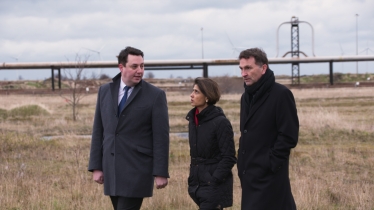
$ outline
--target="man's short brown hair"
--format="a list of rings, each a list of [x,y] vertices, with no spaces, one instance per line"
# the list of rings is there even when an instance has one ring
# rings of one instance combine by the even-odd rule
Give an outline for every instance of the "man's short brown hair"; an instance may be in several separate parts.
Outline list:
[[[127,47],[120,52],[119,56],[117,56],[118,58],[118,64],[121,64],[125,66],[128,60],[128,56],[129,54],[137,56],[142,56],[144,59],[144,53],[140,50],[139,49],[128,46],[129,47]]]
[[[264,64],[266,64],[268,67],[268,61],[266,53],[261,49],[257,48],[251,48],[242,51],[239,56],[239,60],[242,59],[248,59],[251,57],[253,57],[255,60],[256,65],[261,66]]]

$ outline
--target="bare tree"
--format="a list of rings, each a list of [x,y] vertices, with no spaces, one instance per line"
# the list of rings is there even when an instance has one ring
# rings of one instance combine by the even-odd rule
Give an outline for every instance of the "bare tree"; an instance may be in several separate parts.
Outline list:
[[[84,77],[83,71],[89,58],[89,55],[86,55],[82,56],[77,54],[75,58],[75,69],[64,69],[63,74],[65,75],[63,75],[66,79],[66,83],[68,87],[69,91],[66,95],[62,92],[60,94],[61,97],[64,98],[67,103],[71,106],[72,110],[72,116],[74,121],[76,121],[78,116],[78,106],[82,98],[86,97],[86,80],[84,80],[85,76]]]

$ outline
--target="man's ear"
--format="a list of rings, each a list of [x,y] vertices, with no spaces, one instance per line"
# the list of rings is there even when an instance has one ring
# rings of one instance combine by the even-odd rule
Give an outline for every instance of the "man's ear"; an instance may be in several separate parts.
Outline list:
[[[265,63],[264,65],[263,63],[261,71],[263,75],[264,74],[265,74],[268,67]]]

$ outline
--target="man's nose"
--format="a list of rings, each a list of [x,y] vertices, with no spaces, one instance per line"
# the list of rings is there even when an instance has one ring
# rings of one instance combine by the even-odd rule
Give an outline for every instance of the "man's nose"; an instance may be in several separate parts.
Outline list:
[[[136,71],[139,73],[145,72],[144,71],[144,67],[138,67]]]

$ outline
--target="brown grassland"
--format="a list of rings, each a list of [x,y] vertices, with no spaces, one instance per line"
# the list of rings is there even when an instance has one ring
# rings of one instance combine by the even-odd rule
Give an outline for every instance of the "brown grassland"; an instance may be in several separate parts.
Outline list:
[[[19,210],[45,210],[86,209],[94,210],[111,209],[110,199],[103,195],[103,187],[93,182],[91,175],[87,170],[90,145],[90,138],[86,138],[91,134],[96,98],[96,94],[88,94],[79,105],[78,121],[72,121],[71,109],[63,99],[57,95],[0,95],[0,209]],[[290,177],[293,193],[298,209],[359,209],[366,210],[374,208],[374,88],[358,88],[314,89],[292,89],[296,100],[300,125],[299,144],[292,150],[290,160]],[[189,148],[187,139],[171,134],[170,149],[170,174],[169,185],[164,189],[154,191],[154,197],[144,199],[143,209],[148,210],[185,210],[198,209],[187,194],[187,181],[189,162]],[[167,92],[171,132],[187,132],[186,114],[191,108],[189,101],[189,93],[177,92]],[[233,126],[235,134],[236,150],[238,145],[239,131],[239,106],[240,94],[225,94],[217,105],[222,107]],[[234,167],[234,204],[232,210],[240,209],[241,192],[235,165]],[[41,138],[44,136],[56,136],[51,139]]]

